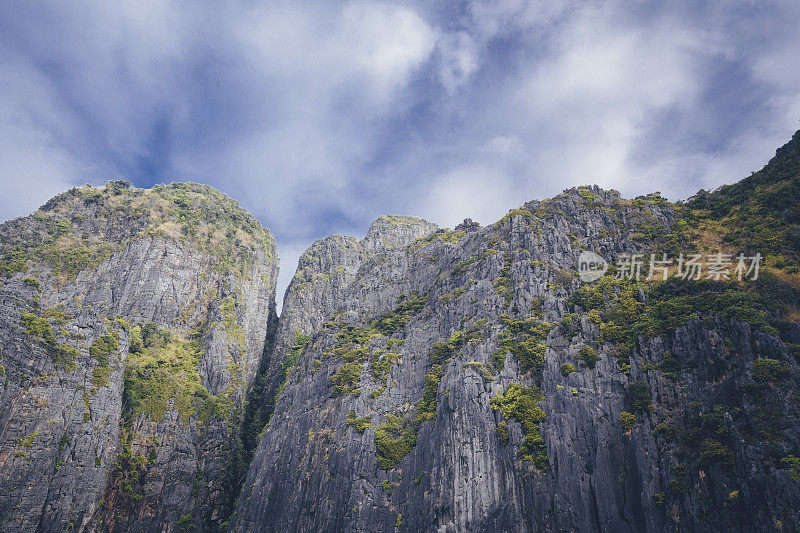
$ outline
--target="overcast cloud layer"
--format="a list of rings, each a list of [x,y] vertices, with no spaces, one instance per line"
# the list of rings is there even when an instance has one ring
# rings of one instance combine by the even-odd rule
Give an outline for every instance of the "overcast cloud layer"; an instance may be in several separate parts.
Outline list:
[[[800,125],[800,1],[739,1],[614,1],[574,2],[498,0],[466,3],[332,2],[208,3],[195,2],[1,3],[0,18],[0,219],[28,214],[53,195],[71,186],[125,177],[141,187],[181,180],[209,183],[237,199],[277,235],[281,257],[280,297],[294,270],[298,255],[314,240],[335,232],[362,236],[373,219],[383,213],[413,214],[451,228],[466,216],[488,224],[529,199],[550,197],[568,186],[594,183],[631,197],[657,190],[674,200],[739,179],[760,168]]]

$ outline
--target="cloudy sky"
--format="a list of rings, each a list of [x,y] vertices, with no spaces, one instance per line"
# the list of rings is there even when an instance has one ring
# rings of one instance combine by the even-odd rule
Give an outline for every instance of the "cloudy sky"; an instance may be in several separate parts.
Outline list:
[[[487,224],[529,199],[550,197],[568,186],[590,183],[617,189],[629,197],[657,190],[674,200],[739,179],[760,168],[800,125],[800,1],[541,1],[495,0],[470,2],[195,2],[1,2],[0,16],[0,219],[28,214],[53,195],[71,186],[125,177],[141,187],[181,180],[209,183],[237,199],[277,235],[282,265],[280,293],[293,273],[298,255],[314,240],[334,232],[362,236],[373,219],[383,213],[413,214],[451,228],[466,216]]]

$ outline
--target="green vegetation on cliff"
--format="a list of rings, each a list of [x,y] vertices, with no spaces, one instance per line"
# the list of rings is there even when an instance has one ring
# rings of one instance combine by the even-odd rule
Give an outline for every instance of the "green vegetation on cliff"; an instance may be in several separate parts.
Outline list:
[[[429,300],[415,292],[410,295],[402,294],[397,298],[396,307],[380,315],[366,325],[345,325],[329,323],[331,327],[340,328],[335,335],[336,342],[331,349],[323,353],[323,359],[335,355],[345,363],[330,377],[335,396],[360,393],[358,386],[361,376],[363,363],[369,360],[371,370],[374,377],[385,384],[387,374],[392,364],[399,358],[399,354],[390,351],[392,346],[401,342],[399,339],[387,339],[386,350],[373,352],[370,347],[370,340],[393,335],[398,332],[402,332],[412,317],[418,314]]]
[[[389,415],[384,423],[379,425],[375,437],[377,462],[382,469],[388,470],[396,467],[399,463],[415,446],[423,422],[435,419],[437,408],[437,401],[439,384],[451,359],[458,354],[461,349],[470,342],[482,338],[485,321],[477,321],[469,329],[454,332],[446,342],[440,341],[434,342],[428,355],[429,367],[424,380],[422,396],[412,411],[405,411],[395,415]]]
[[[201,382],[197,369],[200,354],[199,339],[201,331],[195,330],[187,340],[168,330],[159,329],[154,323],[131,328],[131,338],[141,337],[141,342],[131,342],[131,350],[125,361],[123,403],[126,416],[130,421],[140,415],[145,415],[155,421],[161,421],[171,405],[177,411],[185,424],[191,416],[196,414],[202,422],[212,418],[227,419],[231,408],[230,400],[226,395],[211,396]]]
[[[547,349],[546,340],[553,325],[534,318],[519,320],[512,318],[507,315],[500,315],[499,321],[503,329],[497,340],[499,348],[493,355],[495,368],[501,369],[504,367],[506,354],[510,352],[514,357],[522,372],[529,372],[540,373],[544,365],[544,355]]]
[[[415,423],[406,416],[395,415],[389,414],[384,422],[378,426],[374,440],[376,448],[376,458],[379,468],[386,470],[396,467],[405,456],[409,454],[416,444],[418,429]]]
[[[505,308],[509,307],[513,299],[514,293],[514,284],[510,272],[511,266],[513,262],[510,254],[506,252],[503,265],[501,269],[499,277],[495,279],[494,284],[495,289],[498,294],[504,298]]]
[[[119,351],[119,334],[114,331],[110,331],[102,335],[93,342],[89,350],[90,356],[98,362],[93,372],[92,383],[97,387],[109,385],[108,377],[110,370],[110,356]]]
[[[777,150],[775,157],[761,170],[732,185],[726,185],[713,192],[700,191],[686,203],[686,211],[684,215],[688,222],[696,228],[696,237],[700,238],[709,234],[720,234],[722,244],[738,248],[745,252],[786,257],[792,265],[800,265],[800,184],[800,132],[798,130],[787,144]]]
[[[506,419],[518,422],[521,426],[524,436],[518,453],[523,461],[527,461],[533,464],[540,470],[546,470],[549,465],[545,445],[540,433],[540,423],[546,419],[546,413],[537,404],[545,399],[538,387],[525,387],[516,383],[512,383],[502,392],[490,400],[490,404],[493,410],[500,411]],[[504,426],[502,432],[498,427],[498,435],[506,434]]]
[[[411,318],[420,312],[428,300],[428,296],[420,296],[417,292],[410,295],[401,294],[398,298],[396,307],[392,310],[379,316],[371,325],[372,328],[384,335],[391,335],[405,327]]]
[[[28,339],[41,342],[50,355],[54,365],[61,366],[68,371],[76,370],[76,360],[80,354],[76,348],[68,344],[59,344],[50,324],[60,325],[65,315],[57,307],[42,312],[41,316],[31,313],[23,313],[20,317],[20,325]]]
[[[356,417],[355,411],[351,411],[347,416],[346,421],[346,426],[350,427],[354,427],[359,433],[364,433],[367,428],[372,426],[371,421],[371,417]]]
[[[80,272],[95,268],[120,246],[132,239],[149,235],[187,242],[214,258],[214,268],[223,271],[234,270],[244,274],[251,261],[251,254],[259,249],[271,257],[275,242],[271,234],[249,213],[236,202],[209,186],[193,183],[176,183],[145,189],[133,188],[127,181],[109,181],[105,187],[95,188],[88,185],[71,189],[51,199],[31,216],[7,222],[0,229],[0,276],[8,277],[39,263],[49,269],[60,282],[74,280]]]
[[[666,334],[694,319],[715,315],[744,322],[767,333],[777,333],[777,310],[774,304],[754,289],[740,288],[732,284],[708,280],[695,280],[672,277],[666,281],[649,284],[624,281],[605,276],[595,284],[581,286],[569,299],[569,303],[579,307],[588,312],[589,317],[599,323],[603,339],[621,347],[623,356],[629,354],[637,345],[639,337],[650,338]],[[646,296],[641,300],[640,291]]]

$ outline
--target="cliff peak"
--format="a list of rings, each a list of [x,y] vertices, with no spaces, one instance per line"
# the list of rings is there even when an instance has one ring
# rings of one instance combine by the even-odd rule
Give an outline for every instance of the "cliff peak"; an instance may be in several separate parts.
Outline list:
[[[381,249],[398,248],[404,247],[419,238],[426,237],[439,229],[437,225],[417,217],[397,215],[380,215],[371,225],[361,243],[367,252],[373,253]]]

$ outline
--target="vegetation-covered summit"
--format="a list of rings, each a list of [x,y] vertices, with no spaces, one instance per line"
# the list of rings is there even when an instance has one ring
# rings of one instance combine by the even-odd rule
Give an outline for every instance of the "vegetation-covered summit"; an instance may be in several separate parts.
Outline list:
[[[744,252],[768,254],[773,256],[773,263],[800,265],[800,132],[798,130],[787,144],[777,150],[774,158],[761,170],[734,184],[723,186],[712,192],[701,190],[686,203],[685,217],[703,234],[716,234],[721,244],[739,248]]]
[[[260,249],[269,256],[273,253],[275,242],[269,231],[235,201],[209,186],[195,183],[174,183],[146,189],[133,188],[129,181],[109,181],[105,187],[86,186],[71,189],[54,197],[30,216],[11,220],[0,226],[0,276],[7,277],[17,272],[25,272],[32,264],[43,263],[62,281],[73,279],[83,270],[94,267],[109,257],[117,247],[133,239],[145,236],[158,236],[191,243],[216,259],[215,267],[224,270],[239,265],[250,254]]]

